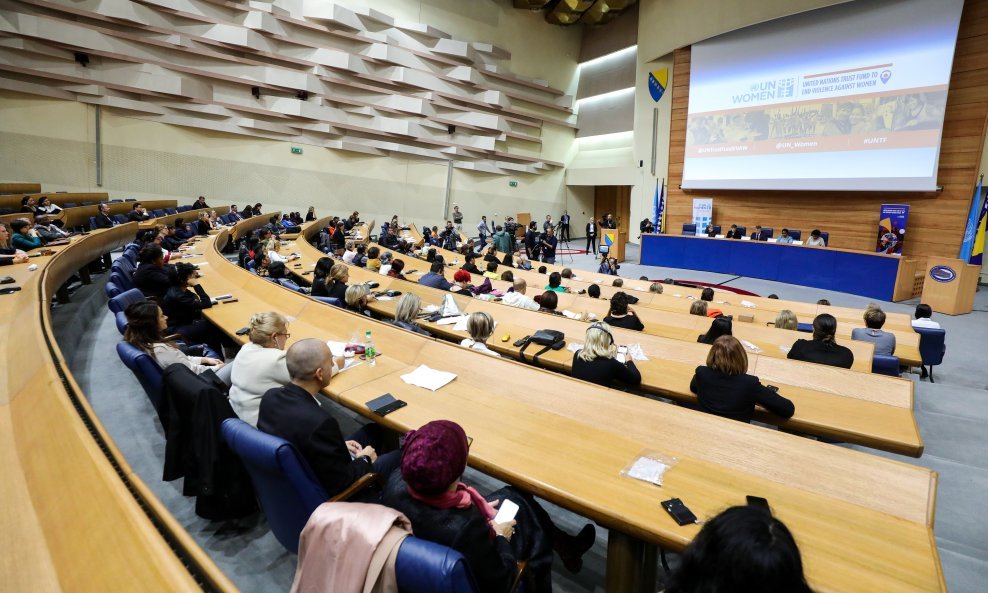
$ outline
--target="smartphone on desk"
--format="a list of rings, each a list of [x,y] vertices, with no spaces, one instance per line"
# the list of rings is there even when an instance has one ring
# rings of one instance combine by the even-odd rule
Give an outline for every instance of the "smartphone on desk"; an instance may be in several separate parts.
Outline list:
[[[678,525],[682,526],[699,522],[693,512],[678,498],[674,498],[661,503],[661,505],[666,512],[676,521]]]
[[[392,394],[387,393],[367,402],[365,404],[375,415],[384,416],[407,405],[404,401],[396,399]]]

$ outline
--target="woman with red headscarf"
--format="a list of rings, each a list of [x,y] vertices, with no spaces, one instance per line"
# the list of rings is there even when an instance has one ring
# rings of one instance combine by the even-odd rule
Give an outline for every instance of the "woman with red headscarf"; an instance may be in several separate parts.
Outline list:
[[[441,420],[428,423],[418,430],[409,432],[402,448],[400,472],[393,472],[384,490],[383,503],[401,512],[410,519],[416,537],[451,547],[463,555],[481,593],[506,593],[515,579],[519,559],[527,561],[528,592],[551,593],[552,550],[558,552],[568,570],[575,572],[582,568],[582,556],[595,542],[595,528],[588,523],[575,538],[565,533],[554,525],[548,515],[531,496],[509,487],[502,488],[485,499],[473,488],[459,481],[467,465],[469,443],[463,428],[451,421]],[[494,523],[496,508],[503,499],[509,499],[520,506],[514,522]]]

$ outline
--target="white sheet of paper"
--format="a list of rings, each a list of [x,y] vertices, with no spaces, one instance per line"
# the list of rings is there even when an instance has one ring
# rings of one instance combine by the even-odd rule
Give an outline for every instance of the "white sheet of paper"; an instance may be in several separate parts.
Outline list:
[[[579,343],[573,342],[568,342],[566,348],[570,351],[574,352],[575,353],[582,349],[583,345]]]
[[[327,345],[330,349],[333,356],[338,357],[344,356],[346,343],[344,342],[331,341],[327,341]]]
[[[746,340],[739,340],[745,348],[753,352],[759,353],[763,350],[756,345]]]
[[[456,378],[456,374],[432,369],[425,365],[421,365],[410,373],[401,376],[401,378],[406,384],[414,385],[428,389],[432,391],[436,391]]]

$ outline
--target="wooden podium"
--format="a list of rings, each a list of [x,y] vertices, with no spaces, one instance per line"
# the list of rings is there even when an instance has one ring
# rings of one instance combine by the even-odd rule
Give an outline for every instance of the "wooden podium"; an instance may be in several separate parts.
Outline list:
[[[625,257],[624,251],[628,236],[627,232],[617,229],[601,229],[598,249],[602,250],[604,246],[607,246],[608,238],[610,238],[611,243],[608,247],[608,251],[609,257],[614,257],[619,263],[624,261]]]
[[[921,299],[923,303],[929,304],[935,312],[953,315],[965,314],[971,312],[980,272],[980,266],[966,264],[963,260],[938,257],[928,257],[927,266]]]

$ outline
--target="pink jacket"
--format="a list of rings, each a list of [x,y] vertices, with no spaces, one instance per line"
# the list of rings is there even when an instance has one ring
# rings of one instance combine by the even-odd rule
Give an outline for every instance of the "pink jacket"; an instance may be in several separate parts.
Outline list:
[[[298,565],[291,593],[341,593],[398,592],[394,576],[394,563],[400,543],[411,533],[411,523],[402,513],[381,505],[349,502],[322,503],[313,513],[301,534]]]

